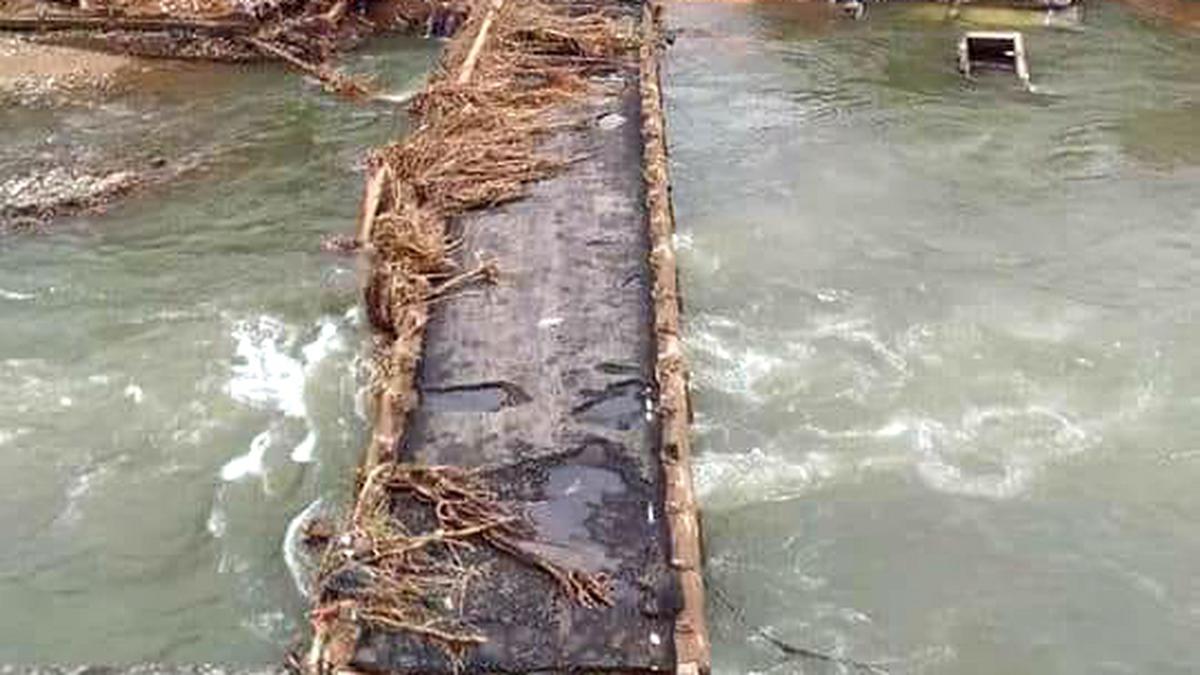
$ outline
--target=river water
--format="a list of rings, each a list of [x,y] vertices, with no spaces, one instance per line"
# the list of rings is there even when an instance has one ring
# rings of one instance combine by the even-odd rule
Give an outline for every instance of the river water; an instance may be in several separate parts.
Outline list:
[[[278,67],[175,66],[162,64],[139,76],[133,92],[78,107],[0,109],[0,168],[17,176],[48,161],[142,162],[158,156],[193,166],[178,182],[146,191],[103,214],[59,222],[44,233],[7,234],[0,241],[0,594],[0,662],[119,663],[144,660],[276,663],[298,627],[303,605],[282,552],[286,529],[292,518],[316,497],[346,487],[362,446],[363,422],[356,410],[356,356],[361,346],[354,262],[319,251],[321,235],[352,230],[361,187],[360,161],[365,149],[403,132],[406,120],[396,105],[347,106]],[[419,86],[439,46],[422,40],[391,40],[356,56],[352,67],[381,74],[389,90]]]
[[[906,673],[1192,673],[1200,671],[1200,584],[1192,571],[1200,560],[1200,431],[1191,423],[1200,408],[1199,300],[1190,287],[1200,269],[1200,50],[1194,41],[1139,22],[1114,5],[1092,4],[1079,30],[1026,29],[1036,92],[1022,92],[1001,76],[966,85],[953,69],[953,44],[962,27],[910,6],[872,7],[865,22],[844,21],[816,6],[675,4],[667,86],[690,352],[696,389],[697,475],[704,507],[717,673],[850,672],[827,662],[788,656],[765,637]],[[0,241],[0,626],[0,662],[276,661],[297,629],[302,607],[284,547],[288,524],[315,499],[343,490],[363,442],[356,357],[361,341],[353,261],[318,252],[322,234],[347,232],[356,213],[363,149],[403,132],[405,121],[392,105],[348,106],[271,67],[160,66],[141,76],[136,91],[82,107],[0,109],[0,169],[9,174],[63,160],[181,158],[194,167],[180,179],[99,214]],[[393,91],[419,84],[438,45],[396,39],[355,57],[354,67],[381,73]]]
[[[912,5],[871,6],[864,21],[841,20],[818,8],[776,5],[677,3],[668,12],[677,38],[669,53],[667,92],[688,340],[694,373],[699,488],[704,509],[714,653],[717,673],[864,672],[817,659],[790,656],[768,639],[885,667],[891,673],[1200,673],[1200,426],[1200,169],[1200,42],[1136,20],[1117,4],[1090,3],[1077,30],[1024,27],[1035,92],[1023,92],[1009,75],[964,82],[955,71],[955,43],[964,26]]]

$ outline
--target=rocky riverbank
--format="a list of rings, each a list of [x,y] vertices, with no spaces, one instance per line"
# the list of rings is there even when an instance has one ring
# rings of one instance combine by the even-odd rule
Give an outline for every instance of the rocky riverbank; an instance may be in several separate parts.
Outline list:
[[[137,58],[116,54],[95,52],[63,46],[41,44],[13,36],[0,36],[0,104],[16,104],[30,106],[66,104],[94,99],[117,89],[121,75],[142,65]]]

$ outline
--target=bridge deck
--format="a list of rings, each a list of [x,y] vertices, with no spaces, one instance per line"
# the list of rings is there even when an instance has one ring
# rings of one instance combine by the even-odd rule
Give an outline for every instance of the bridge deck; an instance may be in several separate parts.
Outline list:
[[[355,517],[332,551],[316,609],[318,635],[309,660],[369,672],[695,672],[706,669],[695,522],[685,436],[687,405],[677,341],[678,320],[657,73],[657,33],[644,7],[611,0],[600,11],[628,34],[615,54],[568,57],[572,64],[612,61],[596,71],[587,65],[588,91],[537,111],[554,131],[536,134],[537,154],[569,160],[528,184],[521,199],[451,214],[440,224],[420,210],[437,208],[435,179],[410,167],[458,139],[411,139],[388,178],[368,181],[361,237],[386,254],[375,259],[366,295],[392,378],[378,396],[376,433],[369,448]],[[470,82],[474,67],[500,69],[500,75],[475,74],[479,86],[548,94],[520,78],[503,81],[510,63],[546,63],[543,48],[489,55],[490,44],[509,50],[539,17],[506,15],[503,2],[478,5],[430,88]],[[468,270],[484,262],[499,272],[496,284],[470,287],[416,307],[393,298],[427,282],[410,272],[425,261],[370,228],[378,207],[380,222],[402,221],[453,243],[454,270]],[[597,10],[559,2],[539,6],[557,27],[542,36],[572,31],[575,19]],[[488,163],[531,164],[511,139],[485,153],[470,175],[492,171]],[[429,466],[439,487],[413,488],[410,477]],[[381,548],[400,551],[405,563],[377,569]],[[417,600],[396,601],[395,584],[415,584]],[[505,530],[484,513],[520,521],[520,533]],[[448,544],[442,540],[448,529],[470,534]],[[367,522],[381,507],[390,525]],[[490,93],[473,105],[494,105]],[[448,124],[453,135],[468,125]]]

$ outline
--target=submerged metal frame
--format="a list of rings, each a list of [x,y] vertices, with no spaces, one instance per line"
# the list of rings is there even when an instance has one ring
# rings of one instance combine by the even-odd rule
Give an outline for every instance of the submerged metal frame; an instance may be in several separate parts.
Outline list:
[[[969,31],[961,37],[958,44],[958,62],[960,71],[967,77],[972,77],[975,66],[1013,70],[1018,78],[1028,88],[1030,84],[1030,77],[1022,33],[1014,31]],[[1004,53],[1006,60],[985,60],[972,58],[972,42],[989,43],[1007,43],[1009,47]]]

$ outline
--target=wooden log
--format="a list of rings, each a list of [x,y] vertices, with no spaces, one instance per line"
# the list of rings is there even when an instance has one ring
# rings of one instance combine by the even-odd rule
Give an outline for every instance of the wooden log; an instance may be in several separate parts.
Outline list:
[[[319,80],[328,91],[354,99],[361,99],[369,97],[372,93],[369,87],[322,64],[309,62],[302,59],[273,43],[251,36],[241,36],[242,40],[266,55],[278,58],[292,65],[303,72]]]
[[[386,165],[381,163],[373,172],[366,185],[361,211],[361,218],[357,238],[359,245],[365,249],[369,247],[374,223],[383,194],[383,188],[389,175],[390,171]]]
[[[266,54],[283,60],[310,75],[324,81],[328,79],[329,73],[319,65],[305,61],[276,45],[252,36],[248,36],[243,38],[247,43]]]
[[[680,340],[680,304],[673,239],[675,227],[670,198],[670,185],[659,67],[662,5],[656,0],[644,4],[640,58],[640,91],[642,103],[643,170],[646,187],[647,225],[651,244],[650,259],[656,347],[655,375],[659,390],[660,451],[664,480],[664,503],[671,542],[670,562],[679,580],[682,604],[674,625],[675,675],[700,675],[711,671],[711,652],[706,623],[699,512],[693,484],[689,430],[690,412],[686,364]]]
[[[488,35],[498,12],[502,8],[504,0],[493,0],[484,19],[467,56],[464,61],[457,80],[457,84],[462,85],[470,81]]]

